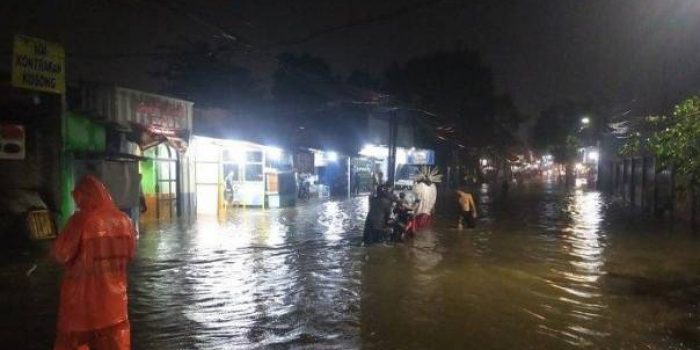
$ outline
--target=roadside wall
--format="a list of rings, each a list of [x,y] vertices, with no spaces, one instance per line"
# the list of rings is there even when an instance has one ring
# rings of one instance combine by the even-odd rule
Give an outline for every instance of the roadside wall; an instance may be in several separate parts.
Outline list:
[[[602,143],[599,167],[598,188],[603,191],[612,194],[627,206],[643,214],[682,220],[691,223],[697,223],[700,216],[699,196],[688,189],[686,180],[676,175],[673,169],[661,168],[655,158],[650,155],[639,155],[627,157],[621,157],[617,154],[620,146],[620,142],[608,140]]]

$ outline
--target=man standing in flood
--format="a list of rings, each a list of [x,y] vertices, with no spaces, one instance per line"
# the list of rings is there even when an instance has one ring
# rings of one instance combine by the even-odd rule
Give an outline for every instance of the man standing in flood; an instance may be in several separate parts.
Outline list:
[[[476,224],[475,221],[477,216],[476,205],[472,195],[466,188],[461,188],[463,189],[457,190],[458,201],[460,206],[461,211],[458,222],[457,229],[462,230],[465,223],[468,228],[474,228]]]
[[[135,251],[135,229],[129,218],[116,207],[106,187],[95,177],[88,175],[81,180],[72,193],[78,210],[70,219],[54,244],[52,255],[65,269],[62,281],[56,340],[54,346],[54,350],[75,349],[87,347],[91,349],[130,349],[130,330],[127,307],[127,264],[133,258]]]

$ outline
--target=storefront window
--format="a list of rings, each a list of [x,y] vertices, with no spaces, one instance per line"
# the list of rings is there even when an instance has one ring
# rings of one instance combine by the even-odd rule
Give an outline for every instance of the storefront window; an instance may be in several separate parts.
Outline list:
[[[228,182],[236,182],[240,181],[240,168],[238,164],[225,164],[223,165],[225,181]]]
[[[159,174],[161,179],[169,179],[171,178],[170,165],[171,162],[158,162],[158,168]]]
[[[246,154],[246,158],[247,162],[256,163],[261,163],[262,161],[262,152],[260,151],[248,151]]]
[[[160,194],[165,195],[167,195],[174,194],[175,190],[174,185],[174,183],[168,182],[161,182],[160,185]]]
[[[231,162],[242,163],[245,159],[245,154],[243,149],[239,148],[235,148],[233,149],[227,149],[223,151],[223,161],[227,162]]]
[[[156,154],[157,158],[164,159],[171,159],[175,160],[176,158],[176,153],[174,149],[170,148],[167,144],[162,143],[157,146]]]
[[[248,181],[263,181],[263,168],[262,164],[247,164],[245,168],[245,180]]]

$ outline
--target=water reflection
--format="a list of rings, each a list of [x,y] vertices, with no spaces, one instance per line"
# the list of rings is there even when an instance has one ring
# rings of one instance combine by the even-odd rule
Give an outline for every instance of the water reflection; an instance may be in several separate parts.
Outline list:
[[[505,196],[491,196],[487,187],[482,190],[482,210],[489,218],[480,220],[476,229],[459,232],[454,229],[456,213],[442,210],[433,228],[405,244],[361,246],[361,233],[367,209],[367,198],[306,204],[295,208],[259,210],[235,210],[222,221],[202,219],[194,223],[144,226],[136,259],[130,271],[130,311],[135,349],[239,349],[261,348],[298,349],[561,349],[599,348],[700,349],[700,238],[652,224],[635,225],[609,208],[605,197],[590,191],[569,192],[549,183],[541,187],[514,188]],[[55,294],[45,292],[57,290],[56,271],[45,261],[30,254],[2,269],[2,278],[14,282],[0,285],[0,295],[6,302],[0,317],[0,334],[12,344],[22,343],[37,349],[50,348],[55,318]],[[23,266],[38,260],[40,266],[32,277],[25,277]],[[25,327],[15,327],[18,318]],[[36,343],[23,340],[41,338]],[[19,294],[8,286],[22,289]]]
[[[360,238],[367,207],[366,198],[326,202],[282,210],[248,211],[234,214],[223,223],[202,221],[188,228],[167,228],[161,233],[147,233],[141,243],[139,260],[133,273],[132,302],[136,343],[146,348],[168,348],[175,344],[183,348],[360,348],[475,348],[488,349],[515,348],[561,349],[568,348],[620,348],[637,343],[652,348],[690,348],[687,335],[681,340],[663,335],[664,326],[649,320],[635,326],[635,310],[643,310],[642,319],[659,309],[659,300],[642,301],[620,288],[620,268],[635,261],[623,252],[632,251],[650,261],[668,259],[649,248],[648,235],[626,235],[613,242],[610,234],[624,232],[605,209],[606,199],[597,192],[577,191],[570,193],[550,184],[522,194],[516,191],[494,200],[484,187],[482,210],[490,216],[474,230],[456,232],[449,212],[431,230],[404,244],[361,247]],[[698,242],[680,237],[665,242],[669,249],[677,249],[681,240],[685,246],[699,248]],[[697,257],[682,253],[677,260],[679,270],[698,262]],[[611,268],[615,270],[615,284],[609,278]],[[665,312],[675,310],[664,305]]]
[[[564,260],[569,265],[555,264],[551,269],[551,274],[545,275],[544,280],[548,286],[559,291],[556,304],[552,299],[544,303],[540,314],[525,310],[535,316],[539,322],[538,329],[539,333],[561,339],[567,343],[579,346],[591,346],[597,341],[591,338],[608,336],[607,332],[597,330],[605,320],[605,313],[607,306],[602,298],[598,281],[604,271],[604,238],[600,231],[602,201],[600,193],[577,190],[569,197],[570,202],[566,206],[566,212],[570,217],[570,222],[560,228],[561,252],[567,256]],[[570,322],[561,322],[563,314],[567,315]],[[552,213],[551,209],[544,212],[548,214]]]

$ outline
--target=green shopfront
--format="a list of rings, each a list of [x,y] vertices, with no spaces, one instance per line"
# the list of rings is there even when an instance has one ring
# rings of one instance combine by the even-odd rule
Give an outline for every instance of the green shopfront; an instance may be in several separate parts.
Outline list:
[[[164,96],[113,86],[92,86],[84,89],[77,112],[68,113],[66,120],[66,160],[62,169],[64,182],[62,195],[64,212],[68,214],[73,210],[70,192],[77,180],[85,173],[97,174],[110,189],[118,206],[123,210],[142,222],[146,220],[169,220],[194,213],[194,196],[190,173],[193,172],[187,150],[192,123],[192,103]],[[138,214],[145,201],[146,213]]]

